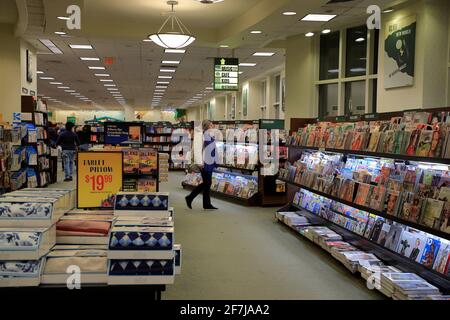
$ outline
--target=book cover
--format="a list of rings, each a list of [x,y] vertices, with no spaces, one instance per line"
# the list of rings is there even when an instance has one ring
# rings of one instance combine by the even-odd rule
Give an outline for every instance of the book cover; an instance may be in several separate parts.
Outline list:
[[[138,184],[137,191],[140,192],[157,192],[157,182],[155,178],[151,177],[148,177],[144,178],[139,178],[138,180]]]
[[[377,186],[373,187],[372,195],[370,201],[370,207],[378,211],[382,211],[382,207],[383,207],[386,190],[385,187],[381,186]]]
[[[432,268],[434,264],[436,258],[441,244],[440,240],[429,237],[428,237],[426,241],[426,242],[420,262],[423,265],[428,268]]]
[[[139,149],[139,171],[144,174],[152,174],[153,172],[155,175],[158,169],[158,155],[156,150],[148,148],[143,148]]]
[[[415,232],[404,231],[400,238],[399,244],[397,248],[397,252],[406,257],[417,262],[420,262],[426,243],[426,237],[423,233]]]
[[[122,152],[124,153],[123,160],[123,172],[126,173],[138,173],[139,169],[139,150],[135,149],[126,149]]]
[[[391,226],[386,238],[385,247],[391,250],[396,251],[397,247],[398,247],[399,243],[403,230],[402,226],[397,224],[395,224]]]

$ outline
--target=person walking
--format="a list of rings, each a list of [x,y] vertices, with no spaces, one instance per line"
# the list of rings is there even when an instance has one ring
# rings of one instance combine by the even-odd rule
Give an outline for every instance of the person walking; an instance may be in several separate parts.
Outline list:
[[[75,156],[78,146],[80,146],[80,142],[77,135],[73,130],[74,124],[71,122],[67,122],[65,126],[65,131],[61,132],[56,142],[56,145],[61,146],[62,150],[62,156],[64,167],[65,177],[64,181],[72,181],[74,161]]]
[[[214,170],[217,166],[216,161],[216,145],[215,140],[211,132],[214,127],[213,123],[209,120],[205,120],[202,124],[204,144],[203,142],[204,151],[205,150],[210,153],[203,156],[203,166],[199,169],[202,177],[202,183],[197,186],[189,195],[185,197],[186,203],[189,209],[192,209],[192,203],[195,198],[203,191],[203,208],[206,210],[214,210],[218,209],[211,204],[210,192],[212,181],[212,175]]]

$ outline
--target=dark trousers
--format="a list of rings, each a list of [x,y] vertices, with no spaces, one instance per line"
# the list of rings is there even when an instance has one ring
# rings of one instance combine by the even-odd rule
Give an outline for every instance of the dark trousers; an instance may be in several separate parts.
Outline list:
[[[210,172],[205,172],[202,168],[201,172],[202,180],[203,180],[201,184],[196,187],[195,188],[188,196],[189,199],[194,200],[202,191],[203,193],[203,206],[204,208],[209,207],[211,206],[210,191],[211,186],[212,182],[212,173]]]

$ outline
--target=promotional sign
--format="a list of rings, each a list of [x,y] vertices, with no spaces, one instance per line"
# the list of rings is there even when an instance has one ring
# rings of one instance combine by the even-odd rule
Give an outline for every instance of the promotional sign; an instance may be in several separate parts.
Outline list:
[[[409,86],[413,85],[414,78],[415,58],[416,26],[416,18],[414,16],[389,22],[386,26],[384,57],[384,88],[387,89]]]
[[[76,117],[74,116],[67,116],[66,122],[70,122],[74,124],[76,124]]]
[[[239,88],[239,59],[235,58],[215,58],[214,75],[214,90],[219,91],[237,91]]]
[[[79,152],[77,159],[78,168],[77,177],[77,208],[106,208],[113,207],[116,194],[121,191],[122,185],[123,157],[122,152]]]
[[[142,133],[142,124],[138,123],[128,122],[106,122],[105,125],[104,135],[105,137],[105,144],[111,144],[115,145],[124,144],[140,144],[143,142]]]

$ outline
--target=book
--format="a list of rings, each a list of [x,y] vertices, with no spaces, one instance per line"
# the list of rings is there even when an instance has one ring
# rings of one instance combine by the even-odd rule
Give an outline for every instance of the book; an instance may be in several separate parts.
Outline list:
[[[151,177],[146,177],[144,178],[140,178],[138,179],[137,188],[137,192],[157,192],[157,181],[155,178]]]
[[[139,169],[139,150],[137,149],[127,149],[123,150],[123,172],[126,173],[138,173]]]
[[[147,148],[140,148],[139,151],[139,171],[144,174],[156,174],[158,169],[158,154],[156,150],[155,149]]]
[[[440,240],[431,237],[427,237],[426,243],[420,261],[421,264],[428,268],[432,268],[434,264],[436,258],[441,244]]]

